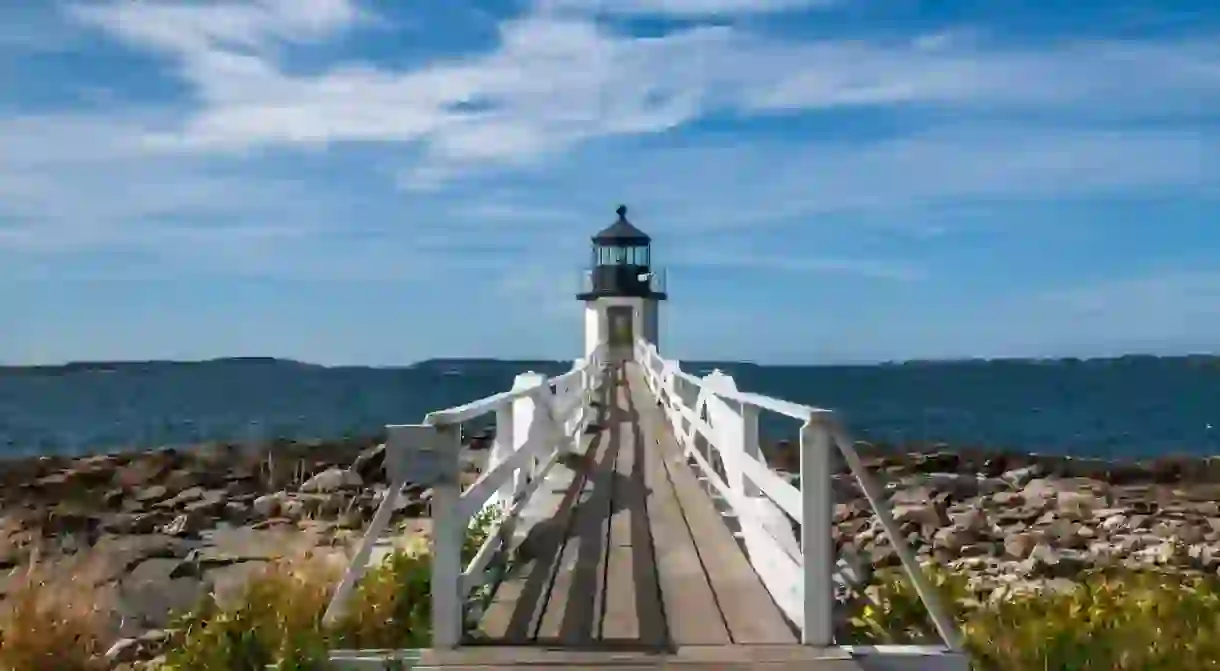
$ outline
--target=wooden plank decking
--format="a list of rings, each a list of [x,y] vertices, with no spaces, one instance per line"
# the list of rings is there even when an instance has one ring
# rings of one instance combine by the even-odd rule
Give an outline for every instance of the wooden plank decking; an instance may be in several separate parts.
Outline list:
[[[522,545],[514,572],[499,587],[474,640],[455,652],[429,654],[423,664],[448,668],[657,668],[677,665],[692,668],[799,668],[814,671],[846,671],[860,667],[840,653],[798,646],[796,632],[781,614],[685,461],[634,364],[627,364],[605,385],[598,431],[588,436],[582,455],[564,465],[572,470],[551,518],[536,525]]]

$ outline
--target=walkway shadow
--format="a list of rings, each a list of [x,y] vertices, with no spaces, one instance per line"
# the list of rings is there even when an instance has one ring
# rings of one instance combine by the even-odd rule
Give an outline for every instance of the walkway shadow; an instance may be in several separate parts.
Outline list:
[[[560,510],[570,509],[570,516],[559,515],[536,525],[519,547],[519,559],[530,564],[508,628],[507,641],[586,650],[604,649],[661,651],[668,648],[668,634],[656,575],[654,546],[648,522],[645,447],[637,410],[628,392],[625,405],[618,400],[618,387],[627,384],[622,366],[617,368],[612,383],[603,387],[597,424],[605,429],[593,436],[584,455],[571,455],[568,466],[577,474],[561,500]],[[633,586],[608,584],[614,578],[607,573],[610,518],[621,513],[630,514],[630,539]],[[633,589],[639,638],[609,640],[602,635],[608,591]],[[539,629],[547,608],[564,608],[557,636],[539,637]],[[616,473],[615,464],[623,448],[631,450],[631,471],[626,474]],[[564,556],[568,543],[576,543],[574,561],[565,567],[559,563],[573,559]],[[556,579],[562,571],[571,573],[561,582]]]

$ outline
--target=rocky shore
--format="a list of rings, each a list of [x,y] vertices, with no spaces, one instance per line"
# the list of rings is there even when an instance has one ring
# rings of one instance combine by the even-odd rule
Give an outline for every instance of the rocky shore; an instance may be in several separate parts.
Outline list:
[[[886,487],[896,520],[921,559],[964,574],[984,598],[997,598],[1008,592],[1043,588],[1070,589],[1083,569],[1117,567],[1215,574],[1220,567],[1220,458],[1167,457],[1141,462],[1117,462],[1049,456],[942,450],[896,453],[864,446],[866,465]],[[899,560],[853,477],[844,470],[835,475],[835,537],[840,549],[856,554],[867,567],[897,567]]]
[[[281,443],[257,450],[215,443],[177,450],[159,450],[74,458],[49,457],[0,461],[0,609],[22,582],[26,570],[33,562],[55,574],[58,568],[110,596],[106,608],[116,643],[108,655],[114,663],[155,655],[167,638],[172,614],[191,607],[210,591],[221,595],[239,588],[248,577],[275,559],[308,551],[341,555],[353,546],[386,494],[382,446],[374,439],[335,442]],[[428,534],[427,505],[431,494],[427,488],[408,486],[398,501],[393,524],[414,526],[420,534]],[[486,451],[467,449],[463,455],[467,483],[474,480]]]
[[[47,457],[0,462],[0,610],[33,560],[43,565],[68,564],[87,555],[93,569],[79,578],[114,595],[108,607],[115,642],[108,655],[115,663],[156,655],[167,639],[171,613],[193,606],[204,594],[232,591],[271,560],[310,549],[339,556],[350,550],[386,493],[380,441],[373,439],[308,443],[283,442],[257,450],[221,444],[76,458]],[[984,594],[999,595],[1004,589],[1067,588],[1083,568],[1113,565],[1214,573],[1220,568],[1220,459],[1172,458],[1126,463],[932,447],[917,449],[859,445],[867,466],[887,489],[896,519],[922,558],[965,573]],[[899,563],[853,477],[842,466],[835,475],[835,537],[839,547],[877,569]],[[394,522],[428,534],[428,489],[410,486],[399,502]],[[463,453],[467,483],[478,476],[488,437],[482,434]],[[782,443],[768,453],[776,470],[796,471],[793,446]]]

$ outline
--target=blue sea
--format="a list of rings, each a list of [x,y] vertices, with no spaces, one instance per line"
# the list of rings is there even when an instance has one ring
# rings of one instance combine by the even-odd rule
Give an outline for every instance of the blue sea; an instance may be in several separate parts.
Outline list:
[[[733,375],[742,389],[838,410],[857,438],[894,444],[942,442],[955,447],[980,447],[1110,458],[1139,458],[1167,453],[1220,454],[1220,358],[1200,356],[1169,358],[1133,356],[1114,359],[1083,360],[922,362],[859,366],[763,366],[735,363],[684,363],[684,369],[703,374],[717,367]],[[430,411],[506,390],[517,373],[528,370],[557,375],[571,363],[473,360],[430,361],[404,368],[325,367],[271,359],[231,359],[200,363],[76,364],[65,367],[0,368],[0,455],[75,454],[218,441],[261,442],[277,438],[322,439],[375,434],[387,423],[415,423]],[[772,419],[765,422],[763,433],[772,440],[789,437],[795,428]]]

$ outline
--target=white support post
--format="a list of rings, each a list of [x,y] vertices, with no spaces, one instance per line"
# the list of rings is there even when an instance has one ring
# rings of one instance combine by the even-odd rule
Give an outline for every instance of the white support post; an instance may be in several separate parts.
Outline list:
[[[458,514],[461,492],[459,479],[455,477],[443,483],[434,484],[432,488],[431,511],[433,521],[431,590],[432,604],[433,647],[439,649],[453,649],[459,645],[463,632],[463,604],[460,595],[463,569],[461,551],[468,522]],[[438,455],[458,460],[461,446],[458,426],[438,427]]]
[[[488,463],[484,472],[490,472],[510,458],[516,449],[515,436],[515,414],[512,404],[496,409],[496,430],[495,439]],[[511,501],[515,493],[515,482],[508,480],[489,500],[488,505],[503,504]]]
[[[766,461],[761,452],[759,437],[759,428],[760,410],[756,407],[742,402],[741,407],[742,435],[742,459],[754,459],[766,465]],[[761,496],[760,488],[748,478],[742,478],[742,495],[747,498]]]
[[[540,410],[537,394],[530,394],[516,399],[512,405],[514,434],[512,448],[515,452],[525,447],[532,431],[536,416]],[[510,505],[517,493],[522,492],[527,485],[529,478],[534,471],[531,457],[531,463],[517,471],[506,488],[512,489],[510,495],[502,498],[502,504]],[[546,385],[546,376],[530,371],[515,377],[513,391],[537,388]]]
[[[747,444],[751,439],[744,414],[750,407],[744,403],[727,401],[716,392],[738,392],[735,380],[730,376],[717,369],[703,378],[703,390],[713,392],[705,396],[701,391],[711,421],[712,429],[718,438],[719,451],[726,477],[726,482],[732,494],[730,503],[742,524],[749,523],[740,517],[749,515],[746,509],[746,486],[749,481],[744,475],[743,459],[747,457]],[[755,452],[757,447],[755,434]]]
[[[580,398],[580,404],[572,418],[565,423],[563,428],[565,437],[572,438],[562,449],[571,450],[576,440],[579,440],[578,430],[583,426],[589,409],[587,404],[590,397],[587,391],[592,375],[584,359],[575,359],[573,366],[574,370],[579,370],[576,388],[572,393],[573,398]]]
[[[834,553],[832,534],[833,508],[830,433],[811,417],[800,429],[800,486],[802,504],[801,547],[803,562],[803,618],[802,643],[811,646],[830,646],[833,642],[833,615],[834,593],[833,589]]]
[[[663,378],[664,390],[672,406],[666,408],[667,420],[676,437],[681,435],[681,414],[676,407],[684,404],[684,400],[676,393],[679,380],[676,374],[680,369],[680,363],[675,360],[667,362],[664,368]],[[680,445],[686,452],[685,445]]]

